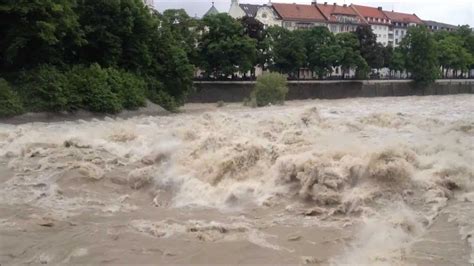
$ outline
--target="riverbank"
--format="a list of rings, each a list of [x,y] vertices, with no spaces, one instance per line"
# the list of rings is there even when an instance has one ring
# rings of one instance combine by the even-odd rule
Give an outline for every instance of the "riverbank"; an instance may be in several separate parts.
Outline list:
[[[289,91],[286,100],[322,99],[336,99],[362,97],[379,97],[402,96],[441,95],[464,94],[474,94],[474,79],[467,79],[465,80],[438,80],[434,83],[428,86],[420,88],[414,85],[412,81],[408,80],[373,80],[355,81],[351,80],[341,81],[289,81],[288,84]],[[222,101],[225,102],[242,102],[245,98],[249,98],[255,83],[254,81],[203,81],[194,83],[196,91],[188,97],[188,103],[209,103]]]
[[[160,106],[153,103],[147,100],[146,106],[135,110],[125,110],[117,114],[105,114],[89,112],[84,110],[80,110],[76,112],[72,113],[65,112],[59,113],[42,112],[36,113],[28,113],[17,116],[6,118],[0,118],[0,123],[17,125],[20,124],[35,122],[46,122],[44,123],[82,120],[89,121],[93,119],[102,119],[109,118],[114,119],[118,118],[125,119],[133,117],[146,116],[154,116],[167,115],[171,113]]]

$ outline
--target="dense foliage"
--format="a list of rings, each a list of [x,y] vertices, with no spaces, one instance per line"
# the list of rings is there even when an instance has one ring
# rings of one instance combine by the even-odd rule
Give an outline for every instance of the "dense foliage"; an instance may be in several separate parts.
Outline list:
[[[13,88],[23,100],[27,111],[71,111],[83,108],[96,112],[117,112],[123,109],[135,109],[145,104],[146,96],[152,95],[151,100],[174,109],[183,102],[186,95],[192,88],[194,69],[192,62],[196,56],[196,35],[189,34],[196,22],[188,17],[183,10],[171,10],[162,15],[152,11],[145,6],[142,0],[123,0],[119,1],[101,0],[4,0],[0,5],[0,75],[14,84]],[[79,86],[92,86],[85,89]]]
[[[370,27],[359,27],[356,32],[333,34],[325,27],[291,31],[280,27],[267,28],[254,18],[246,17],[236,20],[225,14],[210,15],[199,20],[188,16],[184,10],[168,10],[161,14],[147,8],[141,0],[2,0],[0,5],[0,67],[2,104],[11,107],[10,115],[25,111],[71,111],[85,109],[96,112],[118,112],[123,109],[135,109],[144,105],[148,99],[170,110],[174,110],[185,101],[186,95],[191,92],[195,75],[208,79],[252,78],[256,76],[255,67],[281,73],[292,79],[300,79],[302,73],[320,79],[348,77],[362,79],[379,76],[379,69],[389,68],[390,77],[411,78],[421,84],[427,84],[439,77],[467,77],[474,66],[474,35],[469,26],[462,26],[457,31],[432,33],[422,26],[409,28],[407,35],[398,48],[382,47]],[[3,115],[7,115],[6,108],[2,106]]]
[[[287,79],[284,75],[277,73],[265,73],[257,78],[257,80],[254,91],[252,93],[251,99],[255,102],[257,106],[266,106],[270,104],[283,104],[285,100],[286,96],[288,92],[287,83]]]
[[[18,96],[12,89],[10,85],[6,80],[0,78],[0,117],[7,117],[19,114],[23,112],[23,107],[19,97]]]

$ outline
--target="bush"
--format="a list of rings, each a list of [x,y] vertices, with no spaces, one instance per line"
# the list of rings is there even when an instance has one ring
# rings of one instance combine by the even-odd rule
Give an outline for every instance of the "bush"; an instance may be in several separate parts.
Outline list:
[[[27,110],[36,112],[47,111],[51,111],[55,112],[68,110],[69,105],[68,99],[69,95],[68,81],[66,76],[54,66],[42,65],[32,70],[20,73],[19,82],[19,90],[21,98],[23,99]]]
[[[167,110],[171,112],[176,112],[178,108],[178,104],[175,99],[175,98],[170,95],[165,91],[162,83],[154,79],[148,77],[147,81],[147,85],[148,89],[147,93],[148,99],[154,103],[159,105]]]
[[[68,72],[68,77],[71,89],[71,100],[76,107],[85,109],[93,112],[108,113],[119,113],[123,108],[119,96],[112,91],[112,87],[109,82],[109,77],[107,69],[103,69],[98,64],[94,64],[88,67],[77,66]]]
[[[23,113],[23,107],[21,103],[20,99],[17,94],[13,91],[10,85],[4,79],[0,78],[0,117],[7,117],[17,115]]]
[[[251,98],[255,101],[257,106],[261,107],[270,104],[283,104],[287,93],[288,93],[287,82],[286,78],[284,75],[277,73],[266,73],[261,76],[257,78],[257,81],[253,92]]]
[[[111,68],[107,68],[108,78],[108,82],[111,87],[113,93],[117,95],[120,101],[122,106],[126,109],[135,110],[146,105],[146,85],[145,81],[141,78],[131,73],[121,70]]]

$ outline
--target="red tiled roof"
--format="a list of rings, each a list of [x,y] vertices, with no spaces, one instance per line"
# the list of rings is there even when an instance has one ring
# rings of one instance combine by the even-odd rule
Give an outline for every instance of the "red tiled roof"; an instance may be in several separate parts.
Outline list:
[[[294,20],[315,21],[325,21],[324,17],[318,9],[313,5],[291,4],[276,3],[272,3],[272,5],[276,11],[281,17],[284,20]]]
[[[352,5],[355,9],[362,16],[367,20],[367,18],[372,18],[381,19],[382,21],[380,22],[375,22],[371,20],[370,21],[368,20],[369,23],[378,24],[390,24],[388,20],[389,20],[389,17],[380,9],[372,7],[357,5]],[[384,18],[387,22],[383,22],[383,20]]]
[[[423,24],[422,20],[415,14],[409,14],[396,12],[390,11],[384,11],[384,12],[388,18],[389,18],[394,22],[410,23]]]
[[[342,6],[331,4],[317,4],[318,9],[322,12],[326,19],[332,22],[337,22],[335,15],[342,15],[354,17],[358,18],[360,20],[360,24],[364,22],[364,18],[361,17],[352,7],[348,6]]]

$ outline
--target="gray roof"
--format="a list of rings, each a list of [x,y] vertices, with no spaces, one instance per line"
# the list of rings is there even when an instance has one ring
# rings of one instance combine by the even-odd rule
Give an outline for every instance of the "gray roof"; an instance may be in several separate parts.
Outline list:
[[[214,3],[211,8],[204,14],[204,16],[213,15],[219,14],[219,11],[215,8]]]
[[[251,17],[255,17],[259,8],[261,7],[261,5],[245,4],[240,4],[241,9],[245,12],[246,16]]]
[[[433,27],[436,27],[438,29],[456,29],[459,27],[454,25],[439,22],[428,20],[424,20],[425,25]]]

